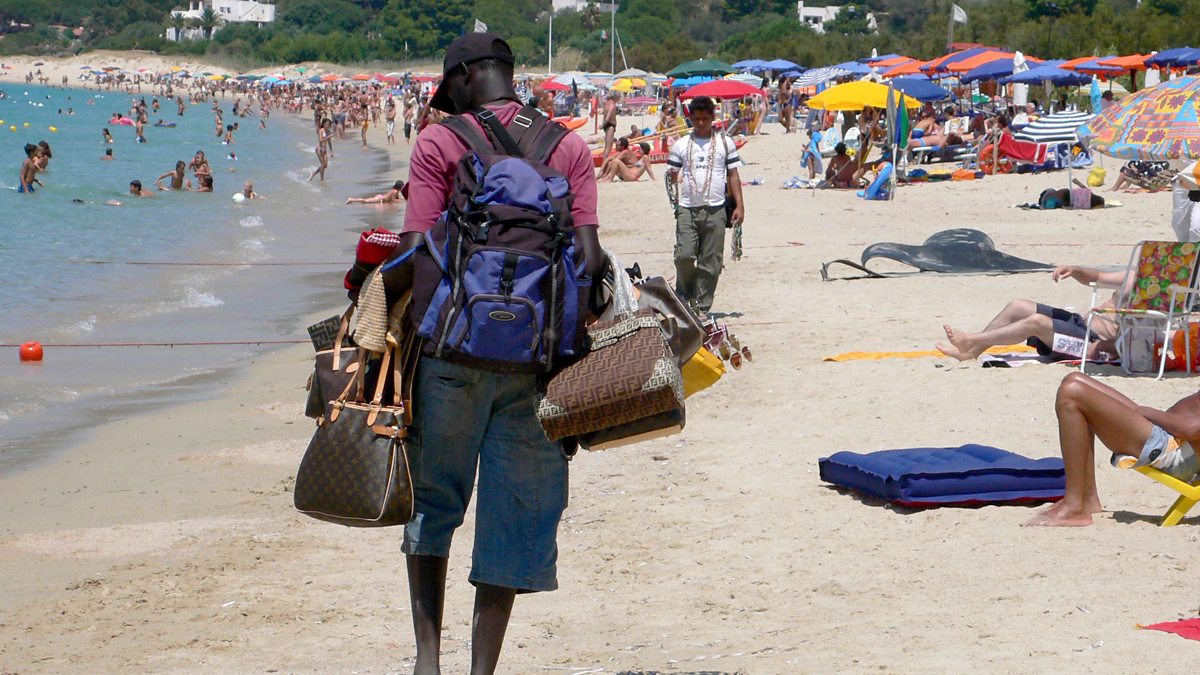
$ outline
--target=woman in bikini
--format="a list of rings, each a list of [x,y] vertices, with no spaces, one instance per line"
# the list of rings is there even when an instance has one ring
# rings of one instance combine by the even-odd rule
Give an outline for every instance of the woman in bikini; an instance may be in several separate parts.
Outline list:
[[[642,175],[647,175],[651,181],[655,180],[650,164],[649,156],[651,148],[649,143],[639,143],[640,154],[629,147],[629,141],[623,138],[618,140],[619,153],[605,162],[600,181],[605,182],[611,182],[618,178],[624,182],[634,182],[640,179]]]
[[[403,180],[397,180],[389,191],[367,198],[361,198],[351,197],[346,200],[346,204],[388,204],[405,201],[402,193],[405,183]]]

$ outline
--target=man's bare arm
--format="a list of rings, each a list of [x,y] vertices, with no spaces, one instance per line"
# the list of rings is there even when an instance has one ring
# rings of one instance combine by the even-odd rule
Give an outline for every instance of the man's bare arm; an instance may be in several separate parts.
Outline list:
[[[1052,271],[1052,279],[1056,282],[1066,278],[1072,278],[1084,285],[1095,283],[1100,287],[1117,288],[1122,284],[1126,276],[1126,272],[1122,270],[1102,272],[1092,268],[1068,265],[1059,265]]]
[[[1200,443],[1200,393],[1196,393],[1182,399],[1164,411],[1144,406],[1139,407],[1138,411],[1151,422],[1159,426],[1172,435],[1186,440],[1193,443]]]

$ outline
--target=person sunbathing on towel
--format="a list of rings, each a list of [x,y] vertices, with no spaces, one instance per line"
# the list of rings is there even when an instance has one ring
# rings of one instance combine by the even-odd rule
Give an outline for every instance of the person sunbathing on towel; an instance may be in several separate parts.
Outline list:
[[[1095,478],[1095,442],[1097,438],[1113,453],[1109,463],[1118,468],[1153,467],[1186,482],[1192,482],[1200,471],[1200,463],[1193,448],[1200,442],[1200,392],[1185,397],[1164,411],[1139,405],[1116,390],[1082,373],[1072,372],[1065,377],[1058,388],[1055,406],[1059,429],[1060,449],[1063,458],[1066,477],[1065,497],[1024,524],[1030,526],[1086,526],[1092,524],[1093,515],[1103,510],[1098,494]]]
[[[945,323],[943,327],[949,344],[938,343],[934,346],[945,355],[963,361],[976,359],[991,346],[1016,344],[1022,341],[1036,348],[1039,355],[1058,360],[1087,358],[1092,359],[1115,354],[1116,325],[1101,315],[1093,322],[1089,345],[1085,344],[1086,318],[1077,313],[1024,299],[1014,299],[981,331],[973,333],[955,329]],[[1085,285],[1095,282],[1100,287],[1120,289],[1126,277],[1125,270],[1104,272],[1089,268],[1065,265],[1056,267],[1051,274],[1054,282],[1070,277]],[[1115,307],[1119,290],[1097,309],[1109,309]]]

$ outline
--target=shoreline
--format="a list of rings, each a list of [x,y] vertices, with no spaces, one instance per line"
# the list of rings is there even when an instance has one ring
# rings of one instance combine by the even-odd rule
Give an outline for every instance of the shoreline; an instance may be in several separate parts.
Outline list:
[[[178,370],[135,382],[115,384],[117,391],[88,391],[79,397],[53,403],[4,421],[6,456],[0,464],[0,475],[22,472],[31,467],[58,461],[87,439],[96,425],[110,420],[151,415],[206,398],[224,382],[239,377],[241,353],[253,360],[280,347],[248,344],[241,346],[218,347],[211,355],[197,355]],[[286,306],[268,305],[285,313],[264,314],[253,321],[264,340],[292,338],[306,341],[296,346],[310,349],[304,327],[329,315],[342,313],[344,307],[328,311],[311,289],[301,288]],[[295,219],[285,224],[265,210],[277,207],[269,199],[257,209],[240,209],[222,217],[267,219],[269,226],[264,230],[234,230],[238,235],[263,232],[269,241],[294,235],[297,229],[309,237],[323,229],[333,205],[323,213],[301,214],[299,228]],[[232,300],[247,283],[255,285],[285,272],[250,265],[221,268],[221,273],[208,278],[205,288]],[[308,140],[308,121],[298,116],[281,112],[275,118],[274,141],[285,147]],[[343,164],[339,169],[353,184],[379,172],[379,163],[390,161],[382,150],[375,147],[369,157],[360,158],[356,165]],[[151,359],[167,358],[162,347],[118,349],[112,359],[133,363],[143,360],[146,349],[152,350]],[[315,278],[340,279],[341,271],[320,267],[286,272],[287,278],[308,280]],[[136,321],[157,321],[159,315],[184,327],[201,320],[190,314],[151,314],[148,319],[136,319],[131,335],[139,335]],[[60,360],[68,356],[73,364],[78,354],[67,354],[50,347],[47,356],[61,372]],[[340,251],[353,250],[353,239],[349,234],[330,239]],[[116,323],[106,327],[109,337],[98,342],[112,341],[113,334],[121,335],[116,341],[129,341]],[[268,170],[266,165],[247,165],[241,175],[256,176]],[[274,260],[288,257],[288,247],[270,243]],[[343,180],[330,180],[329,192],[343,189]],[[289,172],[271,170],[278,183],[291,185],[280,174]],[[347,156],[355,149],[350,139],[341,143]],[[242,307],[230,306],[215,311],[242,312]],[[260,290],[256,293],[269,300],[270,291]],[[94,92],[71,85],[69,91]],[[340,197],[331,196],[329,204],[340,204]],[[111,96],[124,97],[122,92],[109,92]],[[182,334],[170,339],[187,340]],[[327,258],[345,257],[335,253]]]
[[[605,453],[582,453],[572,462],[570,504],[559,529],[559,590],[518,599],[501,660],[502,672],[740,671],[745,672],[981,671],[1170,671],[1177,637],[1131,627],[1195,614],[1190,597],[1145,593],[1145,587],[1188,588],[1198,564],[1194,516],[1177,528],[1159,529],[1155,521],[1175,496],[1132,472],[1112,471],[1099,450],[1097,476],[1107,511],[1083,532],[1019,527],[1032,508],[896,510],[831,489],[817,478],[816,459],[836,451],[986,443],[1039,458],[1058,454],[1053,392],[1069,369],[1057,365],[992,370],[935,358],[827,363],[821,357],[845,351],[930,349],[944,323],[971,329],[987,322],[1009,298],[1026,297],[1080,311],[1089,291],[1035,273],[1002,277],[921,275],[897,279],[821,282],[820,262],[855,255],[870,241],[918,242],[950,226],[982,228],[1006,253],[1046,262],[1123,263],[1133,242],[1169,233],[1169,195],[1120,195],[1125,206],[1091,213],[1011,209],[1063,175],[1011,176],[901,188],[894,202],[865,202],[846,192],[780,190],[777,186],[795,173],[802,142],[775,130],[743,148],[744,178],[764,176],[766,185],[747,187],[746,259],[726,264],[717,305],[756,360],[690,400],[685,433]],[[313,427],[301,413],[312,348],[302,344],[254,356],[240,377],[224,379],[212,398],[102,425],[60,461],[0,477],[0,604],[0,670],[27,672],[360,671],[411,671],[413,650],[399,529],[353,530],[308,519],[291,509],[291,482]],[[650,274],[672,277],[670,212],[660,181],[600,185],[601,241]],[[469,513],[451,554],[443,640],[445,672],[468,670],[472,588],[466,581],[475,518]],[[1146,405],[1162,406],[1195,389],[1189,378],[1127,378],[1103,368],[1104,380]],[[346,235],[342,213],[358,224],[372,212],[348,209],[331,217],[330,242]],[[401,176],[406,147],[401,135],[381,184]],[[1127,577],[1131,565],[1139,569],[1138,585],[1104,582]]]

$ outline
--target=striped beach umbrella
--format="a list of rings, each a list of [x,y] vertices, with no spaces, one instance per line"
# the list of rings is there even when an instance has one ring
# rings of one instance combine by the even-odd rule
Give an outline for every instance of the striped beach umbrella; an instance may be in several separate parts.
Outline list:
[[[1079,140],[1079,128],[1093,118],[1093,114],[1081,112],[1061,112],[1039,118],[1015,134],[1015,139],[1045,144],[1074,143]]]
[[[826,66],[828,67],[817,68],[806,71],[796,80],[795,85],[799,87],[805,87],[814,86],[852,73],[848,70],[843,69],[836,66]]]

